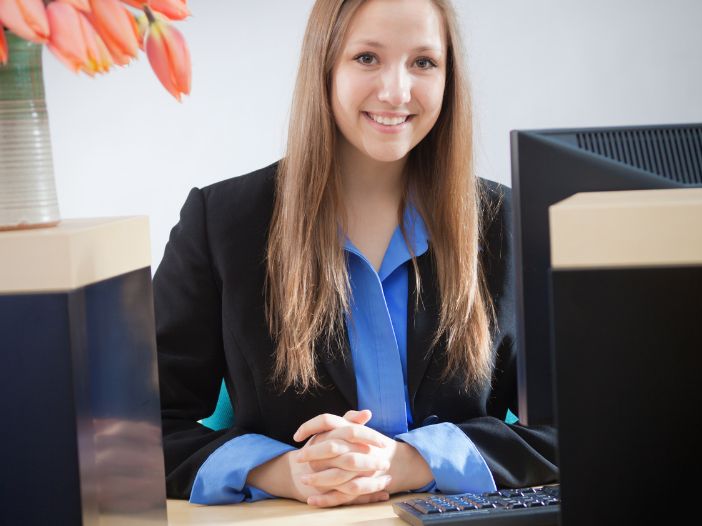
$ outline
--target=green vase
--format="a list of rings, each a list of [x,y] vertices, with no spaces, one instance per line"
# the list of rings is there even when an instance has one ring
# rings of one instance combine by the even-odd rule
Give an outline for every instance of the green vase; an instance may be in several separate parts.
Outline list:
[[[54,177],[52,153],[47,110],[45,100],[42,61],[42,45],[24,40],[5,30],[9,53],[9,62],[0,68],[0,230],[45,227],[57,225],[60,217]]]

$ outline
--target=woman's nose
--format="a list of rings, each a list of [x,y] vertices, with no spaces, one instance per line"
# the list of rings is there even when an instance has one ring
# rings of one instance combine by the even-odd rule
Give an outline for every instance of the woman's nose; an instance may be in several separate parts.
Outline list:
[[[381,83],[378,94],[379,101],[388,103],[393,106],[400,106],[407,103],[411,100],[411,80],[408,73],[403,66],[395,68],[390,68],[381,75]]]

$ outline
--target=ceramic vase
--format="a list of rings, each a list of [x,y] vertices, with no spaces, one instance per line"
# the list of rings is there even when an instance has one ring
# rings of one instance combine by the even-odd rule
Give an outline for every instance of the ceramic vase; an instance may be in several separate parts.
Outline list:
[[[9,61],[5,66],[0,65],[0,230],[48,227],[59,224],[60,216],[53,169],[52,152],[45,96],[42,63],[42,45],[24,40],[5,30],[9,53]]]

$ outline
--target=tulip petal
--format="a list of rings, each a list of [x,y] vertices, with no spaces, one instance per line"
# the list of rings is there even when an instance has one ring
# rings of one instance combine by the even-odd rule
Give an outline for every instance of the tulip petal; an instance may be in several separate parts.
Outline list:
[[[6,65],[9,59],[9,52],[4,30],[2,26],[3,26],[1,19],[0,22],[0,65]]]
[[[95,73],[106,73],[112,65],[113,61],[106,46],[86,17],[81,14],[79,18],[81,33],[86,44],[86,48],[88,59],[82,69],[87,73],[91,75]]]
[[[91,22],[107,45],[116,62],[117,56],[135,58],[139,48],[138,39],[138,29],[131,13],[117,0],[90,0],[91,12]]]
[[[72,5],[61,2],[51,2],[46,9],[47,16],[51,30],[51,34],[48,46],[51,51],[74,72],[78,72],[88,60],[87,48],[80,26],[80,12]]]
[[[102,39],[96,34],[96,43],[98,50],[98,63],[101,64],[102,72],[107,72],[114,62],[112,57],[106,45]]]
[[[78,10],[85,13],[90,12],[91,9],[88,0],[56,0],[56,1],[69,4]]]
[[[120,0],[124,3],[138,9],[143,9],[144,5],[148,4],[148,0]]]
[[[0,18],[6,27],[23,39],[39,43],[43,43],[47,42],[49,35],[49,26],[44,5],[42,0],[0,0]]]
[[[149,0],[148,4],[150,8],[162,14],[171,20],[183,20],[191,14],[186,4],[186,0]]]
[[[186,95],[190,93],[191,83],[191,63],[189,51],[185,40],[180,31],[171,26],[167,26],[166,32],[167,36],[166,41],[167,43],[172,72],[177,88],[180,92]]]
[[[120,47],[115,41],[110,38],[109,34],[99,33],[111,56],[115,64],[122,66],[127,65],[131,61],[133,57],[121,51]]]
[[[158,22],[152,23],[146,39],[146,52],[152,69],[163,86],[180,102],[181,97],[176,88],[171,74],[168,56],[168,52],[162,32]]]
[[[142,13],[142,14],[136,17],[135,20],[137,25],[138,31],[139,46],[141,50],[145,50],[144,43],[145,37],[148,30],[149,24],[146,14]]]

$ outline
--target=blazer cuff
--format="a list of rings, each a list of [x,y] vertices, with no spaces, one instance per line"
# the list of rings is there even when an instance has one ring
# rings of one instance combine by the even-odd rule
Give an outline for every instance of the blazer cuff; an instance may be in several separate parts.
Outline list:
[[[256,467],[295,448],[289,445],[259,434],[250,433],[238,436],[226,442],[212,453],[205,461],[197,472],[190,495],[190,502],[198,504],[225,504],[238,503],[243,501],[250,502],[275,497],[262,490],[246,484],[246,480],[249,472]]]
[[[470,493],[479,493],[496,490],[496,486],[492,475],[484,459],[474,444],[462,430],[452,423],[445,422],[418,428],[398,435],[394,438],[409,444],[417,450],[429,466],[434,476],[437,490],[447,494]],[[434,489],[431,484],[422,489],[427,492]]]

